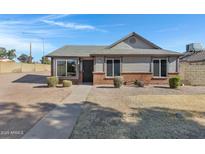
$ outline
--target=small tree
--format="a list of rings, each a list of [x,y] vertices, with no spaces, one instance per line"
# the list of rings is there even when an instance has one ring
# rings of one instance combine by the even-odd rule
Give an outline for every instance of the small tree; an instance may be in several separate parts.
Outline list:
[[[17,59],[21,62],[25,63],[29,63],[31,61],[30,58],[33,59],[33,57],[31,57],[25,54],[21,54]]]
[[[6,49],[4,48],[0,48],[0,58],[5,58],[6,56]]]
[[[8,50],[7,53],[7,58],[11,60],[14,60],[12,59],[16,58],[16,50],[14,49],[10,49],[12,50]]]
[[[51,60],[47,57],[42,57],[42,59],[40,60],[42,64],[51,64]]]
[[[15,49],[7,50],[4,48],[0,48],[0,58],[9,58],[7,59],[14,60],[12,59],[16,58],[16,50]]]

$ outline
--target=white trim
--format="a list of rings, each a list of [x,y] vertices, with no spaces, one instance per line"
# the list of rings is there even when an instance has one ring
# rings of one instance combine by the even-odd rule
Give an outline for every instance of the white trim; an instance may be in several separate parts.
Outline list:
[[[180,72],[180,68],[178,67],[180,67],[179,62],[179,58],[177,56],[176,61],[176,73],[179,73]]]
[[[55,71],[55,76],[64,78],[73,79],[78,79],[79,75],[79,68],[78,70],[79,64],[79,59],[77,58],[63,58],[61,59],[55,59],[55,67],[56,65],[55,69],[56,73]],[[76,76],[72,76],[71,78],[71,76],[67,76],[67,61],[70,60],[75,60],[76,64]],[[58,61],[62,61],[66,62],[66,76],[58,76],[57,73],[57,65]]]
[[[152,58],[152,71],[153,77],[158,77],[163,78],[163,76],[161,76],[161,60],[166,60],[166,68],[167,66],[166,71],[166,78],[168,75],[168,65],[169,61],[168,63],[168,58]],[[159,76],[154,76],[154,66],[153,61],[155,60],[159,60]]]
[[[94,73],[104,73],[104,66],[105,68],[104,64],[105,66],[104,57],[100,56],[96,56],[94,59]],[[101,67],[100,70],[97,71],[97,66],[100,66]]]
[[[121,64],[121,58],[105,58],[105,77],[107,78],[111,78],[115,77],[114,74],[114,60],[119,60],[120,62],[120,66],[119,64],[120,68],[120,76],[121,74],[121,67],[122,69]],[[107,76],[107,60],[112,60],[112,65],[113,63],[112,68],[112,76]]]
[[[93,72],[96,72],[96,58],[94,58],[93,61],[93,66],[94,64],[93,68]]]

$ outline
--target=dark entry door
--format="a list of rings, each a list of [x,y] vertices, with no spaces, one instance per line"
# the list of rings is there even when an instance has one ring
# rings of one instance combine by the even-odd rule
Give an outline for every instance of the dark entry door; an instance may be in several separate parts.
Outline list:
[[[82,66],[83,72],[83,82],[93,82],[93,60],[83,60],[83,68]]]

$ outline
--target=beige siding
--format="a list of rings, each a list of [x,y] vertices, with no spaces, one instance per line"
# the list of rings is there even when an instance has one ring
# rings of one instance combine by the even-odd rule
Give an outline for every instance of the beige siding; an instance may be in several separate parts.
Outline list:
[[[113,47],[111,48],[118,49],[132,49],[134,48],[125,42],[120,42],[120,43],[116,45]]]
[[[94,71],[97,72],[103,72],[104,58],[105,57],[97,57],[95,58],[95,62]]]
[[[123,73],[130,72],[144,72],[149,73],[150,71],[150,67],[151,57],[123,57],[122,64],[122,71]]]
[[[129,40],[133,38],[133,37],[129,38],[125,40],[126,43],[134,48],[150,49],[154,49],[153,48],[150,44],[146,43],[138,38],[136,37],[134,37],[136,39],[136,43],[130,43],[130,41]]]
[[[170,57],[169,60],[169,68],[168,69],[169,73],[176,73],[177,71],[177,58],[175,57]]]
[[[134,37],[131,37],[118,44],[113,47],[114,48],[118,48],[127,49],[134,48],[149,49],[153,49],[153,47],[149,44],[136,37],[132,36]],[[134,43],[130,43],[130,39],[134,39],[133,38],[137,41]]]

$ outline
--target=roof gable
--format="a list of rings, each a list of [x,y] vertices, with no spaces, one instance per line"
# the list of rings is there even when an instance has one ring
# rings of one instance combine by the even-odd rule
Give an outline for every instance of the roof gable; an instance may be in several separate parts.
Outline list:
[[[158,46],[149,41],[137,34],[133,32],[114,43],[108,46],[84,45],[67,45],[56,50],[45,56],[50,57],[87,57],[95,55],[153,55],[180,56],[183,54],[176,52],[170,51],[162,49]],[[135,38],[134,44],[131,40],[131,38]]]
[[[134,32],[131,33],[119,40],[107,47],[108,49],[111,48],[124,48],[122,49],[128,48],[126,49],[134,48],[151,49],[161,49],[160,47],[151,42],[139,35]]]

